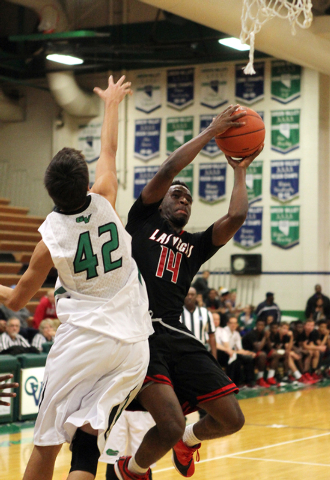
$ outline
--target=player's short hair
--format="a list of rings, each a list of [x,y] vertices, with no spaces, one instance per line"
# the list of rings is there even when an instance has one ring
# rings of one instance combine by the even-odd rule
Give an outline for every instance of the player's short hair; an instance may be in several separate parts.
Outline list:
[[[51,161],[46,170],[44,178],[44,183],[48,193],[58,208],[64,211],[74,211],[83,205],[85,200],[89,183],[89,177],[87,164],[81,152],[72,148],[65,147],[57,153]]]
[[[189,186],[184,182],[180,180],[174,180],[171,185],[171,186],[180,185],[185,187],[190,192]]]

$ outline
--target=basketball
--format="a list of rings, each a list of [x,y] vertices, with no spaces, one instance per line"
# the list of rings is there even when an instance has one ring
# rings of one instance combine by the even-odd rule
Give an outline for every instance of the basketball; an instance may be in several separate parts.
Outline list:
[[[244,121],[246,124],[240,127],[231,127],[223,133],[214,137],[218,146],[226,155],[236,158],[243,158],[252,154],[261,146],[265,138],[265,126],[263,121],[259,114],[253,110],[247,107],[240,107],[232,114],[234,115],[243,111],[247,112],[246,116],[242,117],[237,121]]]

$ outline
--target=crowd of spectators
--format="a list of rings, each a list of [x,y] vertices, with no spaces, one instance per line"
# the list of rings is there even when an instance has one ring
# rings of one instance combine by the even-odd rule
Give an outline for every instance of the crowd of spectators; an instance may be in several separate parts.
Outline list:
[[[275,302],[275,296],[273,292],[267,292],[264,300],[255,307],[251,305],[241,306],[236,304],[236,292],[222,287],[219,291],[208,287],[208,279],[211,272],[207,271],[193,283],[195,306],[199,308],[200,313],[203,309],[213,316],[213,323],[209,322],[210,327],[207,331],[215,338],[217,360],[234,382],[241,387],[254,388],[258,387],[267,388],[274,386],[293,383],[308,385],[321,381],[324,377],[330,378],[330,299],[322,293],[321,285],[315,285],[315,292],[307,301],[305,312],[306,320],[283,321],[280,308]],[[194,306],[190,305],[191,312]]]
[[[0,355],[7,354],[16,355],[24,353],[33,353],[37,354],[43,351],[43,345],[48,343],[47,352],[49,349],[49,343],[53,343],[56,330],[60,324],[56,315],[54,293],[54,289],[50,289],[44,297],[42,297],[36,308],[34,316],[26,307],[17,312],[15,312],[0,304]]]

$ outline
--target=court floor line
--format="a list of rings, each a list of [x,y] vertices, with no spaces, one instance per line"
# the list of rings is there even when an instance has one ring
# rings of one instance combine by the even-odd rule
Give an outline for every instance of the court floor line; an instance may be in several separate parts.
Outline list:
[[[210,458],[201,461],[198,463],[204,463],[216,460],[227,458],[234,457],[238,455],[242,455],[253,452],[286,445],[295,443],[303,441],[322,437],[330,435],[330,432],[320,434],[311,436],[298,439],[292,440],[287,441],[256,448],[243,451]],[[160,472],[169,471],[175,467],[170,467],[153,471],[156,473]]]
[[[285,460],[269,459],[253,457],[248,457],[238,456],[236,455],[231,457],[232,458],[244,459],[249,460],[253,460],[271,462],[282,463],[295,464],[302,465],[315,466],[330,467],[330,464],[326,464],[309,462],[305,462],[293,461]]]

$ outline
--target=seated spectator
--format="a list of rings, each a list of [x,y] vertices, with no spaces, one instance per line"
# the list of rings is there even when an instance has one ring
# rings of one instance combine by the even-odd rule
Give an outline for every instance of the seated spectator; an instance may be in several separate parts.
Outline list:
[[[34,328],[38,329],[41,321],[47,318],[53,319],[57,318],[56,312],[55,305],[54,289],[49,289],[46,296],[42,297],[35,311],[33,323]]]
[[[310,354],[311,368],[307,362],[305,362],[305,376],[309,379],[318,380],[322,377],[316,374],[320,359],[320,354],[326,351],[326,345],[319,345],[318,342],[319,338],[319,334],[317,330],[315,330],[315,323],[313,319],[307,319],[304,325],[304,329],[298,338],[299,345],[302,349],[307,350]]]
[[[7,351],[10,347],[19,346],[26,347],[30,347],[30,345],[26,339],[19,334],[20,328],[20,321],[17,317],[12,317],[7,320],[6,331],[0,335],[0,352]]]
[[[277,323],[279,324],[281,320],[281,314],[280,310],[278,306],[274,301],[274,294],[271,292],[267,292],[266,295],[266,300],[260,303],[257,307],[255,312],[257,319],[261,318],[262,319],[266,322],[268,317],[272,316],[272,322],[270,323]]]
[[[243,311],[239,316],[238,321],[240,333],[243,336],[248,332],[254,329],[256,324],[256,317],[254,313],[253,314],[254,308],[254,306],[250,305],[246,305],[248,306],[244,307]]]
[[[314,314],[309,317],[312,318],[313,318],[317,325],[318,325],[320,321],[325,320],[327,319],[325,314],[324,311],[324,302],[322,298],[318,298],[316,302],[316,306],[315,309]]]
[[[204,299],[203,298],[202,294],[197,294],[196,299],[197,305],[200,307],[205,307]]]
[[[202,294],[204,303],[206,299],[209,291],[208,283],[208,279],[210,275],[210,271],[208,270],[204,270],[201,277],[198,277],[192,285],[196,290],[198,294]]]
[[[227,373],[236,385],[240,385],[241,367],[243,367],[244,373],[244,384],[249,387],[253,387],[255,383],[254,378],[254,360],[256,356],[255,352],[244,350],[242,346],[241,336],[238,331],[238,321],[235,316],[231,316],[226,327],[224,329],[228,336],[229,342],[229,346],[236,354],[236,359],[229,363],[227,367]]]
[[[223,314],[221,311],[221,326],[226,327],[228,322],[228,320],[231,315],[235,315],[235,309],[232,304],[231,299],[231,295],[228,289],[224,288],[220,288],[220,305],[223,309]]]
[[[28,319],[32,319],[32,315],[30,311],[25,307],[20,310],[17,312],[14,311],[2,304],[0,304],[0,319],[3,320],[7,321],[9,318],[14,317],[19,319],[20,321],[20,326],[23,327],[28,327]]]
[[[231,357],[235,360],[237,355],[234,356],[235,352],[230,348],[229,343],[229,338],[224,328],[220,327],[220,316],[217,312],[213,312],[212,314],[215,327],[215,336],[217,352],[217,359],[219,363],[222,367],[226,368]]]
[[[265,332],[265,319],[259,318],[256,322],[256,327],[245,335],[242,339],[242,344],[244,349],[256,353],[256,367],[258,368],[257,381],[258,386],[267,388],[271,386],[278,385],[274,377],[278,362],[278,355],[276,351],[273,351],[266,353],[267,350],[266,343],[271,331]],[[267,375],[267,379],[264,379],[267,359],[268,361],[269,367]]]
[[[316,286],[315,284],[315,293],[308,300],[306,306],[305,313],[305,317],[308,318],[315,313],[318,299],[322,299],[323,303],[324,315],[325,313],[326,318],[330,318],[330,298],[322,294],[322,289],[321,285],[317,284]]]
[[[42,345],[47,342],[52,342],[54,341],[55,333],[56,333],[53,327],[53,321],[50,319],[44,319],[46,320],[42,320],[39,326],[39,333],[37,333],[34,337],[32,341],[32,346],[36,347],[41,353],[43,349]]]
[[[197,306],[196,301],[197,293],[195,287],[190,287],[187,295],[185,298],[183,311],[179,320],[205,345],[207,342],[210,346],[211,352],[214,357],[217,358],[215,335],[215,327],[210,313],[206,308]],[[208,336],[208,340],[206,342],[206,332]]]
[[[232,308],[231,312],[237,317],[243,310],[243,308],[241,308],[241,304],[237,304],[237,300],[236,302],[237,297],[237,293],[235,289],[230,291],[229,300]]]

